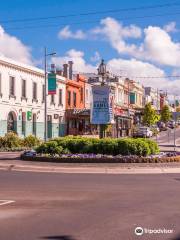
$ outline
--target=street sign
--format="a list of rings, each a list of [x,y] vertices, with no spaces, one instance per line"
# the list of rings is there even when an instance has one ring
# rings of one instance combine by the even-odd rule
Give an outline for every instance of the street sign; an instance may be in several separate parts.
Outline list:
[[[48,76],[48,95],[51,95],[56,94],[56,74],[54,73],[49,73]]]
[[[93,101],[91,109],[91,123],[94,124],[106,124],[110,123],[114,120],[113,107],[113,103],[114,101],[112,92],[111,94],[111,90],[110,86],[106,85],[101,86],[97,85],[93,85],[95,86],[92,86],[92,93]]]

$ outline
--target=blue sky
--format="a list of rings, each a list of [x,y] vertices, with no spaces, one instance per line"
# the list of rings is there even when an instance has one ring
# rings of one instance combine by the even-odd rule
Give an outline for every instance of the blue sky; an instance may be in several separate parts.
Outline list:
[[[133,76],[156,76],[175,75],[180,74],[179,68],[180,56],[180,28],[178,20],[180,13],[180,1],[165,0],[137,1],[129,0],[125,1],[113,0],[105,0],[101,1],[93,0],[89,1],[79,0],[37,0],[26,1],[20,0],[7,0],[1,2],[0,15],[0,24],[3,29],[3,34],[7,35],[1,44],[2,32],[0,35],[0,53],[8,57],[14,58],[21,61],[26,61],[40,66],[42,61],[43,51],[43,47],[47,46],[49,50],[56,51],[58,56],[54,61],[61,65],[66,60],[72,57],[80,67],[74,66],[80,71],[90,71],[97,65],[100,58],[104,58],[108,62],[110,67],[115,66],[114,70],[119,74],[129,74]],[[83,16],[79,16],[32,21],[12,22],[5,22],[13,20],[44,17],[54,16],[69,15],[83,13],[142,7],[167,4],[175,2],[179,5],[136,10],[123,11],[108,13]],[[172,91],[179,85],[179,79],[161,79],[161,84]],[[9,45],[14,44],[14,48],[10,49],[4,44],[11,38]],[[157,86],[157,80],[150,79],[153,86]],[[148,79],[142,79],[143,84],[149,84]],[[21,43],[13,42],[12,37],[14,37]],[[161,51],[156,51],[156,42],[159,47]],[[53,28],[48,26],[53,24]],[[156,15],[165,15],[160,17]],[[176,95],[178,93],[176,88]],[[151,42],[154,43],[153,47]]]

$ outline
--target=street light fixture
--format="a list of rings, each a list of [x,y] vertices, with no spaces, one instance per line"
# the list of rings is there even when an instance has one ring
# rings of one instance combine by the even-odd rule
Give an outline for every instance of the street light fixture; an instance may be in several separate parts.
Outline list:
[[[44,140],[46,143],[47,139],[47,57],[49,56],[53,56],[57,54],[55,52],[49,53],[47,53],[47,49],[45,46],[44,51],[44,76],[45,74],[44,82],[45,92],[44,90],[45,97],[44,95],[45,101],[44,116]]]

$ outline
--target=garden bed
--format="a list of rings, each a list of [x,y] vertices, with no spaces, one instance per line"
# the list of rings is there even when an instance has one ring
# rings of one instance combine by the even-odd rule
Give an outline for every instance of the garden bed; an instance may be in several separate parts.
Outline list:
[[[68,153],[66,156],[64,155],[57,157],[56,155],[55,157],[49,156],[32,156],[34,157],[22,155],[21,158],[22,160],[26,161],[45,162],[64,163],[113,163],[161,163],[176,162],[180,162],[180,155],[174,156],[166,156],[168,155],[162,156],[150,156],[148,157],[132,156],[90,156],[88,158],[88,155],[84,156],[79,156],[71,154],[71,157]]]

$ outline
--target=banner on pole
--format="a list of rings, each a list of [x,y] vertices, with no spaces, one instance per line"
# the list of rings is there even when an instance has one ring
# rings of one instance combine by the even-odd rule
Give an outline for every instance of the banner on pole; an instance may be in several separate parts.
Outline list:
[[[93,86],[92,87],[92,99],[93,97],[91,108],[91,123],[94,124],[105,124],[112,123],[114,119],[113,108],[114,96],[112,92],[110,87],[106,85],[105,86],[95,85]]]
[[[56,74],[54,73],[49,73],[48,76],[48,95],[51,95],[56,94]]]

